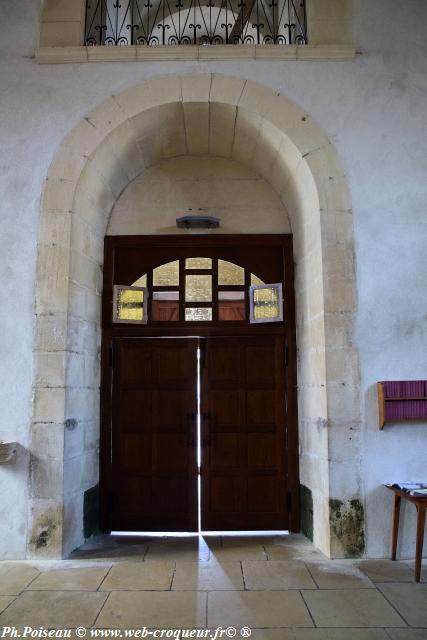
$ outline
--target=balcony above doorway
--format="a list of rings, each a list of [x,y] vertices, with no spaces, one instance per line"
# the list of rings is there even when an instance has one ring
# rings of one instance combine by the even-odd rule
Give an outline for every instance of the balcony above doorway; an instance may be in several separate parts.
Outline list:
[[[350,17],[347,0],[271,0],[156,0],[81,0],[57,3],[47,0],[41,19],[40,48],[36,50],[36,61],[40,63],[92,62],[170,60],[227,60],[240,59],[293,60],[352,60],[356,54],[350,36]]]
[[[120,2],[113,0],[87,0],[86,5],[85,32],[84,45],[89,46],[112,46],[135,45],[144,46],[196,45],[203,46],[226,45],[286,45],[307,44],[305,0],[173,0],[127,0]]]

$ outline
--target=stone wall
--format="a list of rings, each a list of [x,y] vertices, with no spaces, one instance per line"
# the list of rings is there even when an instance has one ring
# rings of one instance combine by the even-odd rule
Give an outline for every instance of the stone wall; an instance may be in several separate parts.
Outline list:
[[[220,218],[221,225],[217,233],[291,233],[291,227],[284,206],[270,185],[262,178],[247,167],[236,162],[224,158],[192,156],[180,156],[154,166],[130,183],[117,200],[112,211],[107,229],[107,235],[130,235],[188,233],[184,230],[178,230],[175,222],[177,217],[189,214],[212,215]]]

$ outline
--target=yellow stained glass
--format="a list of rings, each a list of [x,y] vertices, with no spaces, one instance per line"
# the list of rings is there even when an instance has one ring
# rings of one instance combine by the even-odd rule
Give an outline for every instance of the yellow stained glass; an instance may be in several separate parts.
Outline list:
[[[264,285],[265,283],[258,277],[255,274],[251,273],[251,285],[253,286],[260,285]]]
[[[212,269],[212,258],[187,258],[185,262],[185,269]]]
[[[132,321],[143,322],[145,318],[144,315],[144,296],[145,292],[142,290],[118,289],[116,299],[116,320],[121,321]]]
[[[147,286],[147,274],[145,274],[142,276],[132,284],[132,286],[137,287],[142,287],[146,288]]]
[[[254,320],[261,320],[265,319],[267,320],[280,319],[279,294],[278,288],[274,287],[265,287],[258,289],[253,290],[253,314]]]
[[[244,285],[245,281],[245,273],[243,268],[233,263],[219,259],[218,262],[218,286],[237,285]]]
[[[196,308],[193,307],[185,309],[185,321],[212,321],[212,308]]]
[[[210,302],[212,299],[212,276],[208,275],[187,275],[185,285],[185,301],[190,302]]]
[[[154,269],[153,270],[153,286],[179,286],[179,261],[177,260],[162,265]]]

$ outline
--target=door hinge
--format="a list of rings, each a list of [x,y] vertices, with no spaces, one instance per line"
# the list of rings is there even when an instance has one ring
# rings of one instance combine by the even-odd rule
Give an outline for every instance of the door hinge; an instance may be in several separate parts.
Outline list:
[[[113,346],[110,346],[109,349],[109,367],[112,368],[114,363],[114,357]]]
[[[292,510],[292,494],[289,492],[287,492],[286,497],[286,508],[289,514]]]
[[[285,367],[288,367],[289,358],[288,351],[288,346],[285,346],[284,351],[284,361]]]

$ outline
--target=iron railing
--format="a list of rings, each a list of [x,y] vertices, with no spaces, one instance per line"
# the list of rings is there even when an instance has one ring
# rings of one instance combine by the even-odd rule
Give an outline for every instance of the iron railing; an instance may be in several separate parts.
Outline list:
[[[303,44],[307,43],[305,0],[86,0],[86,13],[85,44],[89,46],[100,45],[205,45],[228,44]]]

